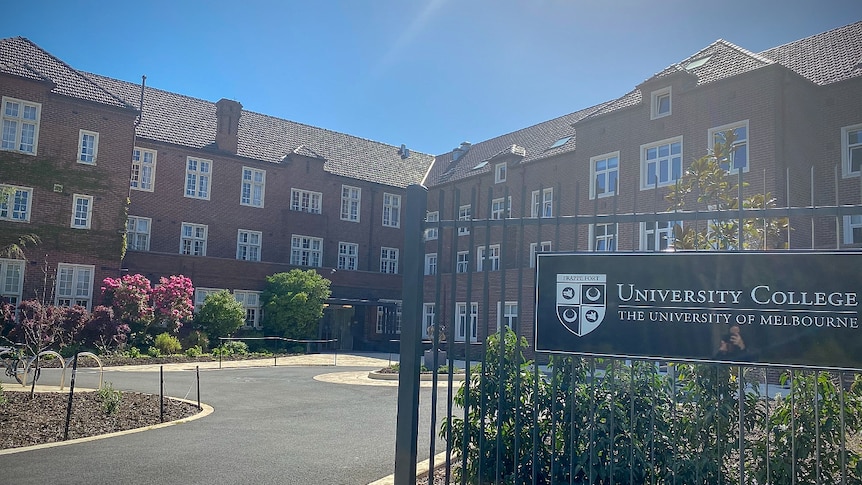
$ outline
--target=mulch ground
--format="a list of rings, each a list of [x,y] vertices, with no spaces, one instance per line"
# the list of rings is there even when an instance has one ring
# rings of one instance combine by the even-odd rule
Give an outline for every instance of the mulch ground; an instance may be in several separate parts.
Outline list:
[[[5,390],[2,394],[0,406],[0,449],[6,449],[62,441],[64,437],[68,402],[68,393],[36,393],[31,400],[29,392]],[[74,393],[68,438],[73,439],[93,436],[143,427],[160,423],[159,396],[130,392],[124,392],[115,413],[107,414],[103,408],[101,400],[96,392]],[[197,405],[166,399],[164,403],[164,422],[190,417],[198,412]]]

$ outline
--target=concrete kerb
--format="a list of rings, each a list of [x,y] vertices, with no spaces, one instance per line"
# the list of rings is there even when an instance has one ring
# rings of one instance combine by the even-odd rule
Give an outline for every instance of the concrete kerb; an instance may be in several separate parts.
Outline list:
[[[429,470],[430,460],[424,460],[421,462],[417,463],[417,480],[428,476],[431,471]],[[394,485],[394,474],[393,474],[370,483],[367,485]],[[435,466],[439,466],[445,464],[446,458],[446,452],[442,452],[434,456],[434,460]],[[428,483],[431,483],[430,479]]]

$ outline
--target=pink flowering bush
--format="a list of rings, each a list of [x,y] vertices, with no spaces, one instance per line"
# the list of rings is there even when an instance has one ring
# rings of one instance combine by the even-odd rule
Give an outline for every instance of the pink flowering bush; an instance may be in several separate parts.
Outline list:
[[[109,277],[104,279],[102,285],[102,294],[103,304],[112,308],[114,316],[126,323],[139,323],[143,327],[148,326],[152,321],[154,313],[150,302],[153,291],[150,281],[141,274],[125,275],[121,278],[114,279]]]
[[[182,275],[175,275],[167,278],[161,277],[158,285],[153,289],[152,298],[156,321],[162,326],[167,328],[176,334],[184,323],[192,318],[194,307],[193,300],[194,288],[190,279]]]

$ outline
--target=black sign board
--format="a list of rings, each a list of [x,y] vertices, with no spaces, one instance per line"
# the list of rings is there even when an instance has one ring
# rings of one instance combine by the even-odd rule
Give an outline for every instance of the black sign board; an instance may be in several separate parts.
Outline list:
[[[859,294],[862,290],[862,254],[849,252],[666,252],[658,253],[546,253],[537,255],[535,351],[630,358],[764,364],[842,369],[862,369],[862,336]]]

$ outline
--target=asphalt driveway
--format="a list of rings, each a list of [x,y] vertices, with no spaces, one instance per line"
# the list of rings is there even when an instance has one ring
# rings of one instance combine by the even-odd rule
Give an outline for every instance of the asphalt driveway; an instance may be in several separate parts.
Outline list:
[[[200,370],[201,401],[214,407],[213,414],[198,420],[154,430],[76,444],[0,456],[0,483],[34,484],[67,483],[254,484],[366,484],[393,473],[395,439],[397,387],[326,382],[313,379],[317,375],[335,372],[368,372],[368,367],[309,367],[280,366],[273,367]],[[103,378],[119,389],[158,393],[159,385],[158,371],[135,372],[108,370]],[[164,372],[166,395],[195,399],[196,387],[193,371]],[[430,388],[422,388],[420,396],[420,460],[428,458],[429,442]],[[76,385],[96,387],[95,375],[81,372]],[[445,388],[441,388],[438,415],[445,415]]]

